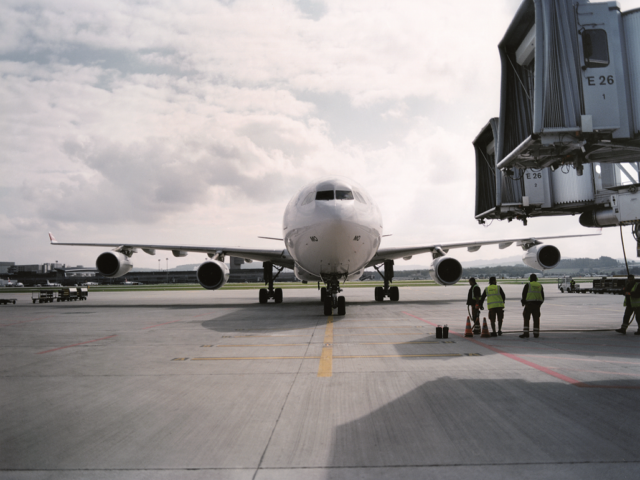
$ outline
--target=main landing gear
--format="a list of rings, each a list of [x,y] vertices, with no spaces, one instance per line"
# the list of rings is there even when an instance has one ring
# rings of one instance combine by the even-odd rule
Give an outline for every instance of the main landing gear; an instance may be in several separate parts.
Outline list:
[[[274,282],[282,271],[284,267],[275,267],[277,271],[275,277],[273,274],[273,262],[264,262],[263,267],[265,284],[268,284],[268,288],[263,288],[259,290],[259,302],[263,304],[267,303],[269,299],[273,298],[276,303],[282,303],[283,299],[283,293],[281,288],[273,288]]]
[[[321,301],[324,307],[324,315],[329,316],[333,314],[333,310],[337,308],[337,315],[342,316],[346,314],[346,304],[344,296],[337,296],[342,291],[340,288],[339,280],[334,278],[327,282],[327,287],[322,287],[320,291],[321,293]]]
[[[389,285],[392,281],[394,274],[393,266],[395,261],[387,259],[384,263],[384,273],[381,273],[378,267],[374,265],[374,267],[382,277],[384,282],[384,287],[375,287],[374,292],[375,301],[382,302],[386,296],[392,301],[399,301],[399,287],[390,287]]]

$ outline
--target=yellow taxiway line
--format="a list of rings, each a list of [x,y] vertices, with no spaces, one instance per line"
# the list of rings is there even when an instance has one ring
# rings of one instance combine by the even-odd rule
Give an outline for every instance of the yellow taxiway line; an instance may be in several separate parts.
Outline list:
[[[323,348],[321,354],[317,377],[331,377],[332,375],[333,342],[333,316],[329,316],[327,319],[327,323],[325,331],[324,342]]]

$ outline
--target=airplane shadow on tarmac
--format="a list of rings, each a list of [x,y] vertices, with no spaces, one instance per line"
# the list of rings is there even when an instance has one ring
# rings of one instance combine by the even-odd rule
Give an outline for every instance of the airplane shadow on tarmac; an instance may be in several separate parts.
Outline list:
[[[215,306],[215,308],[233,308],[237,310],[227,314],[202,322],[203,327],[220,332],[250,331],[255,332],[280,331],[289,331],[310,328],[325,324],[328,317],[323,314],[323,308],[320,301],[304,298],[298,298],[278,304],[269,303],[265,304],[242,305],[224,304]],[[333,315],[333,324],[338,325],[343,321],[349,320],[349,308],[361,307],[357,315],[366,315],[371,312],[371,316],[380,315],[380,303],[373,301],[347,302],[347,314],[342,316]],[[449,301],[435,300],[431,301],[412,301],[411,304],[421,306],[449,304]],[[392,303],[385,303],[385,306],[401,306],[401,303]]]

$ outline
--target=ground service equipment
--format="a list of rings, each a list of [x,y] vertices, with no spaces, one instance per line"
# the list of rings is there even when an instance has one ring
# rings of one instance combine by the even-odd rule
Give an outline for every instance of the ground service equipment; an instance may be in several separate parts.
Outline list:
[[[555,215],[580,215],[580,223],[587,227],[632,225],[637,238],[640,219],[640,39],[640,8],[622,13],[617,2],[590,3],[586,0],[524,0],[499,45],[502,68],[499,117],[491,119],[474,140],[476,159],[476,203],[475,218],[481,223],[493,219],[521,220],[526,224],[528,217]]]

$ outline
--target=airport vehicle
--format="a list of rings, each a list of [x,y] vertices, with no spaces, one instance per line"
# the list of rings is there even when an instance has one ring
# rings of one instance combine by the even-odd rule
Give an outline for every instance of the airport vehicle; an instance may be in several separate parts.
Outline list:
[[[558,286],[561,292],[567,291],[569,293],[587,293],[602,294],[606,293],[611,294],[623,294],[625,284],[627,280],[627,277],[610,278],[604,277],[600,278],[593,279],[593,286],[590,288],[581,288],[581,286],[576,284],[573,289],[561,288],[561,279],[559,279],[559,284]],[[564,278],[570,278],[569,276]]]
[[[573,277],[569,276],[558,277],[558,289],[563,293],[566,291],[570,293],[580,288],[580,284],[572,283]]]
[[[35,303],[51,303],[57,301],[59,292],[54,290],[42,290],[37,292],[32,292],[32,301],[35,305]]]
[[[9,303],[15,304],[16,303],[16,299],[0,299],[0,304],[4,304],[5,305]]]
[[[297,278],[305,282],[317,282],[325,285],[320,291],[325,315],[331,315],[336,308],[340,316],[346,313],[345,297],[340,295],[340,282],[359,279],[366,267],[373,267],[383,276],[384,286],[374,287],[375,301],[383,301],[386,296],[392,301],[399,301],[399,288],[392,285],[394,259],[409,259],[418,254],[431,253],[433,260],[430,270],[431,277],[441,285],[454,285],[462,277],[462,266],[456,259],[444,256],[452,248],[464,248],[473,253],[485,245],[497,244],[501,250],[515,243],[524,250],[523,262],[534,269],[541,270],[555,268],[561,257],[559,250],[551,245],[542,245],[542,240],[567,237],[588,236],[592,234],[452,243],[438,243],[416,246],[379,248],[383,234],[383,223],[379,209],[367,192],[355,182],[345,178],[335,177],[309,184],[292,197],[284,212],[282,239],[271,239],[285,242],[282,247],[275,249],[264,249],[212,246],[167,245],[130,243],[91,243],[59,242],[49,233],[52,245],[89,246],[109,247],[114,249],[98,255],[95,267],[106,277],[121,277],[134,268],[130,257],[139,250],[154,256],[157,250],[169,250],[177,257],[184,257],[190,252],[206,253],[211,259],[198,266],[197,277],[202,287],[212,290],[219,289],[229,280],[229,269],[224,262],[226,255],[263,262],[264,278],[268,288],[259,289],[259,303],[267,303],[270,298],[281,304],[283,297],[282,288],[274,288],[274,282],[284,267],[293,269]],[[384,265],[384,273],[379,270]]]

